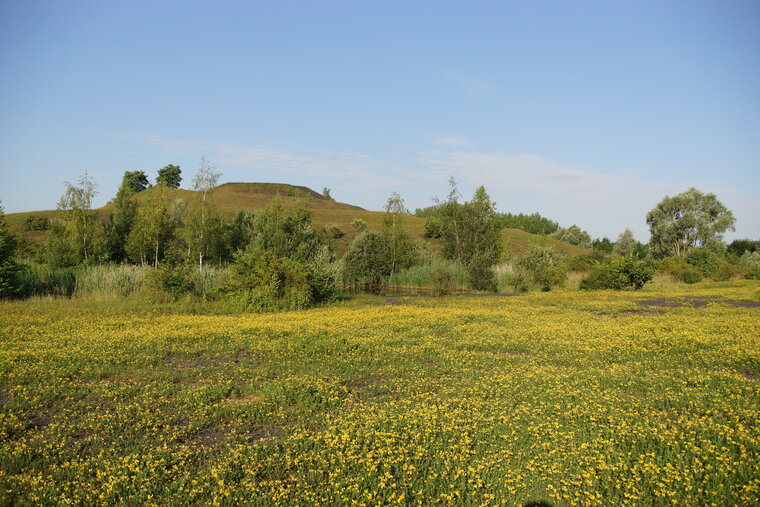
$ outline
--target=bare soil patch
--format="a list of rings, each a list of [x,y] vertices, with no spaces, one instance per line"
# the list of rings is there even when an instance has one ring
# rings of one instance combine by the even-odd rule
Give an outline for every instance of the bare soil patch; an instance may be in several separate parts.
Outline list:
[[[760,302],[744,301],[734,301],[708,297],[686,297],[688,298],[674,299],[658,298],[654,299],[637,301],[639,305],[647,307],[666,308],[688,307],[695,308],[703,308],[712,303],[719,303],[735,307],[750,308],[760,308]]]

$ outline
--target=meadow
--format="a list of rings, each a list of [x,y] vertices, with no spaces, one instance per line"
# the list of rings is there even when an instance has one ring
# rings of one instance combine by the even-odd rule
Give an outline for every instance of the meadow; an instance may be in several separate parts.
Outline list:
[[[760,503],[760,282],[743,281],[695,285],[673,291],[533,293],[521,296],[361,297],[309,310],[271,314],[191,315],[164,307],[151,311],[114,300],[41,299],[0,303],[0,504],[257,505],[487,505],[545,502],[557,505],[739,505]]]

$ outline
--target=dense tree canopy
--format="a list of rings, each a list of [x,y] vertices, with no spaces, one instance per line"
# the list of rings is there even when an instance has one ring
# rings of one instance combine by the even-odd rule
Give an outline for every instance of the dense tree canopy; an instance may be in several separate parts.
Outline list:
[[[163,184],[168,188],[175,189],[179,188],[181,180],[182,180],[180,166],[170,164],[158,170],[156,181],[156,185]]]
[[[16,261],[16,252],[17,244],[16,239],[7,227],[3,207],[0,205],[0,299],[12,297],[16,295],[18,290],[18,284],[17,275],[19,270],[19,266]]]
[[[146,189],[150,186],[148,178],[146,174],[142,171],[125,171],[123,180],[124,178],[134,194],[142,191]]]
[[[690,248],[704,246],[713,242],[722,240],[722,235],[728,230],[734,230],[735,219],[732,213],[711,193],[705,194],[695,188],[691,188],[685,192],[672,197],[667,196],[653,209],[648,213],[646,218],[651,234],[650,243],[654,254],[660,257],[669,256],[683,256]]]

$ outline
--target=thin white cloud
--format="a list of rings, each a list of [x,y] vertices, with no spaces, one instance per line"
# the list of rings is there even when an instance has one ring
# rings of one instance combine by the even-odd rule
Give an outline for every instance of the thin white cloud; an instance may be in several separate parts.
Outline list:
[[[467,139],[463,137],[459,136],[444,136],[442,137],[437,137],[432,139],[432,143],[438,146],[446,147],[451,148],[468,148],[472,146],[472,143]]]
[[[380,210],[392,191],[400,192],[410,208],[428,206],[433,195],[445,195],[448,176],[454,176],[466,198],[479,184],[485,186],[501,212],[538,212],[567,226],[575,223],[585,228],[594,236],[614,238],[627,227],[632,228],[637,239],[646,241],[649,235],[644,216],[666,195],[675,195],[692,186],[726,197],[728,206],[735,210],[740,228],[738,235],[752,234],[760,226],[751,214],[757,207],[751,196],[732,188],[717,188],[709,182],[694,181],[685,176],[678,184],[664,182],[649,170],[596,171],[573,164],[560,163],[534,154],[511,155],[444,149],[390,159],[348,152],[323,152],[305,149],[276,148],[230,143],[205,143],[156,137],[132,138],[174,154],[195,157],[204,154],[224,171],[227,181],[268,181],[287,182],[319,188],[323,185],[331,188],[337,199],[371,209]],[[446,149],[459,142],[461,138],[450,138]]]
[[[477,78],[457,72],[450,72],[448,71],[443,74],[448,80],[454,83],[469,93],[475,95],[485,95],[491,93],[496,90],[496,86],[491,82]]]

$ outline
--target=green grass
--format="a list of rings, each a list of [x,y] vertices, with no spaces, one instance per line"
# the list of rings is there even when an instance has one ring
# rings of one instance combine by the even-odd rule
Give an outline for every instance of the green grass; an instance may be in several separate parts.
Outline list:
[[[263,315],[186,315],[180,305],[155,308],[91,299],[41,299],[0,305],[0,504],[218,504],[281,505],[356,504],[473,505],[546,501],[559,505],[757,504],[760,499],[760,327],[756,302],[760,282],[745,281],[691,285],[680,290],[639,292],[560,292],[511,297],[362,297],[312,310]]]

